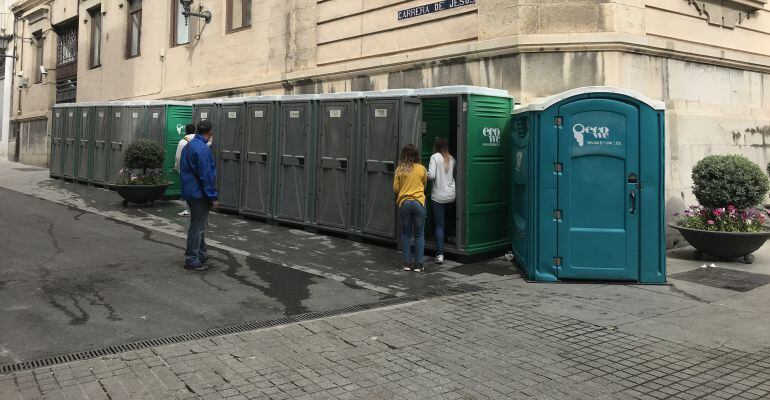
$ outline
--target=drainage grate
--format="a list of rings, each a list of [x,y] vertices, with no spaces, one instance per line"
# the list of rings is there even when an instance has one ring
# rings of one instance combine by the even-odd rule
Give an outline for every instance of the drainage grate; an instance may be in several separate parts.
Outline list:
[[[18,168],[14,168],[14,170],[18,171],[27,172],[39,171],[43,171],[46,170],[42,168],[28,167],[22,167]]]
[[[741,292],[747,292],[770,283],[770,275],[756,273],[730,269],[726,268],[700,268],[690,271],[669,275],[669,278],[687,281],[707,286]]]
[[[375,302],[330,310],[306,313],[272,320],[254,322],[219,328],[215,328],[199,332],[167,337],[151,339],[107,347],[94,350],[84,351],[9,364],[0,365],[0,374],[6,374],[26,370],[91,359],[132,351],[207,338],[268,328],[294,323],[307,321],[348,314],[439,297],[470,293],[481,291],[481,287],[470,285],[461,285],[456,287],[439,290],[420,295],[389,298]]]

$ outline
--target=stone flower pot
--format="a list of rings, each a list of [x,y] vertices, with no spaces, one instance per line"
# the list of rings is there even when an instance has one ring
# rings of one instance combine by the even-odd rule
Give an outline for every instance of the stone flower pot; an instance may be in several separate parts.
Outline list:
[[[745,263],[750,264],[754,262],[754,257],[752,254],[761,247],[770,236],[770,231],[756,232],[736,232],[706,231],[687,228],[674,224],[669,224],[669,226],[679,231],[687,241],[691,245],[696,249],[694,256],[695,259],[701,259],[704,253],[715,257],[722,260],[729,260],[742,258]]]
[[[152,205],[154,201],[160,198],[164,194],[166,190],[172,183],[169,182],[161,185],[114,185],[110,186],[123,198],[123,207],[127,207],[129,203],[142,204],[150,203]]]

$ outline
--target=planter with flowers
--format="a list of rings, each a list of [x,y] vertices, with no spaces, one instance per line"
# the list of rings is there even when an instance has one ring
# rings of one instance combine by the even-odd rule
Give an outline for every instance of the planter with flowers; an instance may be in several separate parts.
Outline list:
[[[704,253],[725,260],[742,258],[745,263],[753,263],[754,259],[753,253],[761,247],[770,236],[770,232],[765,224],[768,219],[768,212],[758,207],[764,199],[770,186],[768,178],[759,167],[744,157],[735,155],[705,157],[694,166],[692,176],[694,185],[693,191],[700,204],[686,209],[683,214],[674,214],[681,217],[678,222],[670,226],[678,229],[690,245],[696,249],[695,258],[700,260]]]
[[[124,168],[120,171],[119,178],[112,186],[123,199],[123,206],[127,207],[129,203],[141,204],[152,203],[161,197],[172,183],[164,179],[162,172],[165,151],[162,146],[152,140],[141,139],[129,145],[124,154]]]

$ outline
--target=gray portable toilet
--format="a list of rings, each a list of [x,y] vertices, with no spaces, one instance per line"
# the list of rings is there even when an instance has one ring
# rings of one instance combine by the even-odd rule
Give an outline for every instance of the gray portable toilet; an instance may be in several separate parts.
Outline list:
[[[64,140],[62,155],[63,162],[61,175],[64,179],[73,180],[77,180],[77,173],[79,150],[78,144],[76,143],[79,136],[78,127],[78,107],[73,103],[69,103],[63,108],[64,128],[62,135]]]
[[[241,190],[241,155],[243,144],[244,119],[245,115],[244,110],[245,105],[243,98],[222,99],[220,106],[220,117],[218,123],[213,123],[214,139],[212,149],[215,153],[217,168],[217,185],[221,210],[238,212],[240,208]]]
[[[219,123],[220,108],[222,100],[220,99],[202,99],[193,101],[191,103],[193,107],[193,122],[196,126],[201,120],[210,120],[213,126]]]
[[[318,130],[316,143],[315,188],[312,200],[314,208],[312,225],[318,228],[352,234],[355,230],[356,201],[355,194],[357,156],[356,145],[360,139],[361,131],[361,121],[360,112],[364,92],[323,94],[319,96],[318,115]]]
[[[420,148],[421,136],[421,101],[415,97],[414,89],[397,89],[380,91],[364,92],[362,111],[363,135],[359,143],[358,153],[360,157],[356,168],[361,174],[356,186],[356,194],[358,198],[358,210],[356,233],[362,236],[394,243],[397,242],[397,213],[396,196],[392,188],[394,175],[401,149],[405,145],[411,143]]]
[[[306,95],[292,95],[283,97],[280,106],[277,172],[277,187],[274,216],[276,220],[306,225],[310,223],[311,209],[309,198],[312,188],[312,159],[316,120],[317,93]]]
[[[258,96],[245,98],[245,121],[242,158],[242,183],[241,214],[253,217],[271,218],[273,212],[275,171],[275,145],[276,131],[279,124],[277,118],[282,96]]]
[[[50,171],[49,175],[53,178],[60,178],[62,175],[64,140],[65,136],[65,109],[64,111],[65,104],[58,104],[53,106],[52,113],[52,123],[51,146],[49,165]]]
[[[77,181],[88,183],[92,180],[93,173],[94,131],[94,126],[93,109],[94,103],[77,103],[79,116],[78,121],[78,141],[77,145],[78,151]]]
[[[111,113],[111,142],[108,174],[106,183],[109,185],[114,184],[119,177],[119,173],[124,167],[124,160],[123,156],[127,146],[136,140],[143,137],[145,122],[146,108],[144,102],[113,102],[110,107]]]
[[[665,104],[625,89],[610,87],[584,87],[565,92],[516,110],[513,117],[512,222],[513,235],[512,244],[515,260],[526,279],[536,281],[579,280],[615,280],[645,283],[664,283],[666,279],[664,180],[665,172],[664,138]]]
[[[97,185],[105,185],[107,182],[109,166],[109,159],[111,152],[111,117],[110,103],[94,103],[92,112],[93,134],[93,146],[91,183]]]

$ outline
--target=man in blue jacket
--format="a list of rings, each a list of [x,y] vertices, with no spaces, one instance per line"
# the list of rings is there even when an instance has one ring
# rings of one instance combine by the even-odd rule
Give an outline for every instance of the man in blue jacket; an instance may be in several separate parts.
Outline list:
[[[212,152],[207,143],[211,140],[213,133],[210,121],[204,120],[197,124],[197,134],[184,148],[180,157],[180,175],[182,194],[182,199],[186,201],[190,210],[190,219],[185,256],[185,269],[205,272],[208,268],[205,264],[208,258],[205,237],[208,222],[209,210],[218,208],[219,204],[216,186],[216,163]]]

